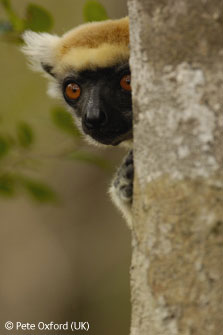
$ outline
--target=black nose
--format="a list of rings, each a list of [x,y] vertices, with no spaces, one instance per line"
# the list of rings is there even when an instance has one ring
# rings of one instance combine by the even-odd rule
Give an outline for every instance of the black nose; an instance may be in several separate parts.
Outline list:
[[[106,115],[103,111],[99,110],[91,110],[86,113],[84,118],[84,122],[87,128],[91,129],[96,128],[98,128],[105,125],[107,121]]]

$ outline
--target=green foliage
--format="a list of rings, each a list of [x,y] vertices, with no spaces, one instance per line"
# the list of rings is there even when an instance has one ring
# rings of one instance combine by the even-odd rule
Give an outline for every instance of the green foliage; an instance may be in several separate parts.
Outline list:
[[[53,26],[53,18],[51,14],[44,8],[34,3],[30,3],[26,8],[24,18],[19,17],[19,16],[13,8],[10,0],[0,0],[0,4],[4,9],[8,17],[8,21],[0,21],[0,34],[9,42],[17,42],[21,41],[20,36],[24,30],[29,29],[37,32],[50,31]],[[100,21],[108,19],[108,16],[106,10],[103,5],[99,2],[94,0],[90,0],[85,3],[83,10],[83,17],[86,22],[96,21]]]
[[[8,142],[4,137],[0,136],[0,159],[4,157],[9,152],[9,148],[10,146]]]
[[[28,29],[39,32],[46,31],[50,31],[53,26],[53,19],[50,13],[45,9],[38,5],[34,4],[29,4],[26,9],[26,13],[25,28]]]
[[[51,14],[44,8],[38,5],[31,3],[27,5],[24,18],[20,18],[16,11],[12,7],[10,0],[0,0],[0,4],[4,9],[8,17],[8,21],[0,21],[0,35],[8,42],[17,43],[22,41],[20,37],[24,30],[29,29],[38,32],[46,31],[50,31],[53,26],[53,18]]]
[[[83,11],[84,20],[87,22],[98,21],[102,21],[108,19],[108,16],[106,10],[102,4],[97,1],[89,0],[91,1],[87,1],[84,6]]]
[[[3,5],[5,9],[9,9],[11,6],[10,5],[10,1],[8,0],[0,0],[0,4],[1,2],[2,4]]]
[[[0,2],[5,10],[6,13],[8,17],[9,21],[9,22],[12,26],[13,30],[19,33],[23,31],[24,29],[24,20],[19,17],[13,9],[9,0],[0,0]]]
[[[51,112],[52,119],[54,123],[60,130],[64,131],[69,134],[73,135],[75,137],[80,138],[81,136],[81,135],[77,127],[76,126],[72,117],[64,108],[57,106],[59,107],[54,107]]]
[[[4,175],[0,175],[0,196],[8,197],[12,197],[14,195],[15,191],[15,181],[13,177],[8,174],[2,174]]]
[[[104,159],[101,157],[92,153],[84,151],[74,151],[67,156],[71,159],[72,159],[97,166],[105,170],[109,171],[112,169],[112,165],[111,164],[108,160]]]
[[[0,176],[0,196],[10,198],[15,195],[18,186],[22,186],[35,201],[42,203],[54,202],[58,198],[57,197],[54,191],[47,185],[42,182],[30,179],[23,176],[17,175],[7,174],[3,174],[1,175]]]
[[[57,197],[54,191],[47,185],[39,181],[28,179],[24,179],[23,181],[23,185],[24,187],[27,191],[34,199],[35,200],[42,203],[55,201],[57,198]]]
[[[23,189],[36,201],[42,203],[47,203],[57,200],[57,196],[50,186],[41,181],[31,179],[26,174],[26,168],[31,169],[31,163],[38,163],[37,158],[32,156],[31,149],[36,137],[33,129],[26,121],[21,121],[16,124],[16,130],[13,135],[0,133],[0,196],[10,198]],[[29,3],[26,8],[24,18],[20,17],[13,8],[10,0],[0,0],[0,5],[4,10],[9,20],[0,20],[0,37],[7,42],[17,43],[21,43],[21,35],[25,29],[41,32],[42,31],[50,31],[53,25],[53,19],[50,13],[44,8],[33,3]],[[62,154],[58,153],[58,158],[69,159],[95,165],[105,170],[111,170],[111,164],[106,160],[92,153],[87,152],[81,149],[81,134],[76,126],[72,117],[63,107],[54,107],[51,112],[52,120],[59,130],[71,137],[73,142],[73,147],[69,154]],[[105,8],[98,1],[87,1],[83,10],[85,21],[100,21],[108,18]],[[0,122],[2,127],[3,120],[0,114]],[[78,151],[74,151],[74,147],[78,147]]]
[[[46,202],[55,201],[56,195],[54,191],[48,186],[42,182],[36,181],[26,177],[23,173],[20,172],[21,168],[30,160],[29,156],[24,159],[24,154],[29,153],[31,145],[34,141],[34,133],[32,127],[24,121],[20,121],[16,126],[17,134],[17,138],[10,135],[4,136],[0,135],[0,159],[5,159],[5,161],[1,162],[0,169],[0,196],[10,198],[15,195],[16,191],[21,187],[25,188],[30,196],[37,201],[42,203]],[[20,152],[21,148],[25,151]],[[16,170],[16,174],[14,173]]]
[[[32,128],[25,122],[21,122],[17,124],[17,134],[19,143],[22,147],[27,148],[33,143],[34,137]]]

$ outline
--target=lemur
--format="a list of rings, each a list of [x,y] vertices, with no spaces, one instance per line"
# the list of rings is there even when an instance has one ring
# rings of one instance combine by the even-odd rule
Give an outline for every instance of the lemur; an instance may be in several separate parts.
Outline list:
[[[129,147],[129,151],[113,180],[109,191],[114,202],[121,211],[131,227],[131,209],[134,171],[133,166],[132,141],[133,134],[132,117],[131,84],[131,76],[129,64],[129,21],[126,17],[118,20],[108,20],[83,24],[65,33],[62,37],[45,33],[38,33],[30,31],[26,31],[23,36],[25,43],[22,50],[28,57],[34,70],[45,73],[50,80],[48,93],[54,97],[63,99],[67,105],[68,111],[72,113],[76,124],[84,135],[87,140],[94,144],[109,145],[115,146],[120,145]]]

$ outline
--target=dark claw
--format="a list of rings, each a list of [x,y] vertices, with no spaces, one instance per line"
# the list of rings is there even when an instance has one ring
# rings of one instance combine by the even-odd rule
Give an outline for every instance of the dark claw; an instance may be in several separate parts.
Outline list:
[[[133,160],[133,153],[132,150],[124,160],[122,164],[117,173],[116,177],[114,181],[114,185],[117,190],[117,191],[120,196],[120,198],[126,202],[130,203],[132,202],[133,186],[134,169]]]
[[[128,166],[126,170],[126,178],[129,179],[133,179],[134,173],[134,169],[133,164],[132,164]]]
[[[125,165],[133,164],[133,151],[131,150],[128,155],[128,158],[127,156],[125,163],[127,164]]]
[[[131,198],[132,196],[133,189],[132,184],[130,185],[126,185],[122,187],[121,186],[121,190],[126,198]]]

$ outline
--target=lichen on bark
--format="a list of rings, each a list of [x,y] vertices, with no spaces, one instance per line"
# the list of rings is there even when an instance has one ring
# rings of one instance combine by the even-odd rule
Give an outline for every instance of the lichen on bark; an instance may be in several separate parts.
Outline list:
[[[131,275],[132,295],[132,318],[131,335],[199,335],[218,335],[222,333],[223,323],[223,164],[223,1],[217,0],[129,0],[132,86],[133,86],[135,183],[134,188],[133,255]]]

